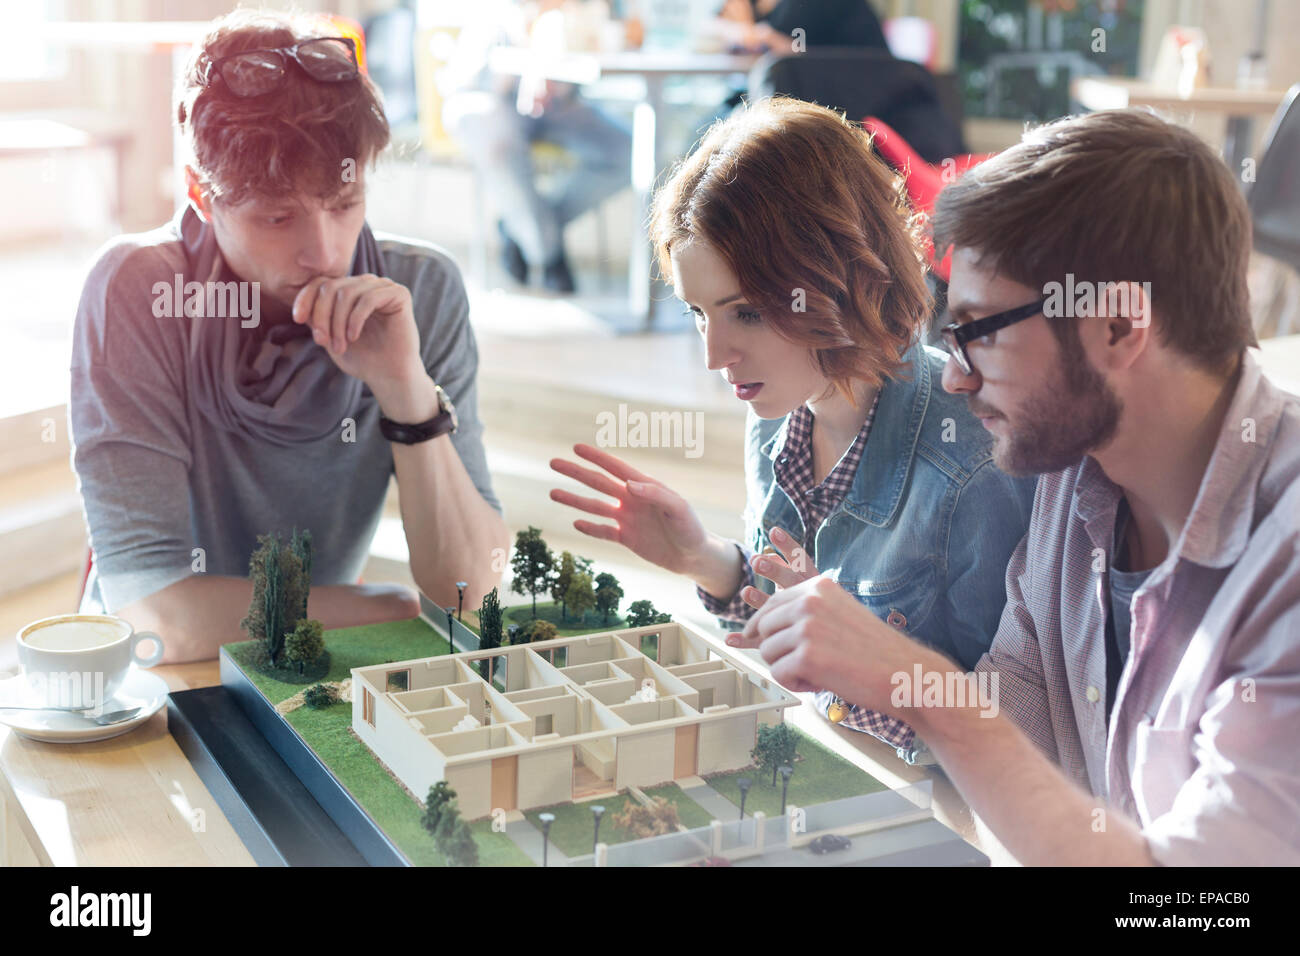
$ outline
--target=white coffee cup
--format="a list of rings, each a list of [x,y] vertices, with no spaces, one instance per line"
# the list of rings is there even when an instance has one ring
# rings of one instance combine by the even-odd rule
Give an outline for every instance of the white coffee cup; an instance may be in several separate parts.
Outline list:
[[[63,614],[35,621],[22,628],[17,635],[17,655],[22,672],[37,698],[37,705],[73,709],[100,710],[119,689],[132,664],[147,668],[157,664],[164,654],[163,640],[153,632],[136,632],[128,621],[111,615],[83,614]],[[153,652],[144,657],[137,656],[137,647],[146,640],[155,644]]]

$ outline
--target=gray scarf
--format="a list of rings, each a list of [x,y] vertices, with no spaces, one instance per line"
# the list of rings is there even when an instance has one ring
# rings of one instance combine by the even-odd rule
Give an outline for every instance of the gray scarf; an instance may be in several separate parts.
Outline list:
[[[339,370],[323,347],[314,344],[308,326],[287,322],[245,329],[237,318],[190,317],[189,399],[212,426],[281,446],[316,441],[338,431],[344,417],[356,417],[364,387],[362,381]],[[213,230],[187,205],[179,217],[178,228],[187,266],[183,281],[213,282],[234,279],[223,261]],[[364,224],[358,239],[350,275],[385,275],[378,247],[370,227]]]

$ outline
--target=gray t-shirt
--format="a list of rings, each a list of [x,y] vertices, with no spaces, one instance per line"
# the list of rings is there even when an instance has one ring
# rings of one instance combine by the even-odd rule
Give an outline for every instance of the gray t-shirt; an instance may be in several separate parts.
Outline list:
[[[378,430],[379,407],[367,387],[361,391],[350,432],[342,420],[336,432],[306,441],[273,441],[205,418],[189,386],[197,361],[192,319],[156,317],[154,284],[186,272],[175,221],[153,232],[121,237],[102,250],[86,281],[74,328],[69,411],[73,453],[95,564],[81,608],[116,610],[201,570],[210,574],[244,576],[258,535],[276,530],[286,541],[292,528],[309,529],[314,539],[312,584],[354,583],[365,563],[394,468],[391,447]],[[456,406],[460,427],[451,440],[481,496],[500,513],[487,468],[476,395],[477,348],[460,271],[446,252],[428,243],[376,234],[386,275],[410,289],[424,366]],[[324,348],[315,347],[320,361],[333,365]],[[335,367],[323,373],[347,377]]]

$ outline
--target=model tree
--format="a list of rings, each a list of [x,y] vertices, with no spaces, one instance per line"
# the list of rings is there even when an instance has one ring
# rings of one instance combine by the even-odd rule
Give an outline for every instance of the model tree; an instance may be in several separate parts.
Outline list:
[[[627,627],[639,627],[662,623],[667,623],[672,620],[670,614],[658,612],[650,600],[644,599],[636,601],[629,605],[626,623]]]
[[[519,635],[522,643],[529,643],[550,640],[558,636],[558,629],[554,623],[542,619],[538,619],[530,622],[520,629]]]
[[[298,533],[295,528],[288,548],[284,547],[276,534],[259,535],[257,548],[250,557],[250,578],[253,588],[249,611],[240,624],[252,640],[261,641],[272,666],[279,666],[286,638],[305,616],[310,588],[311,541],[309,532]]]
[[[664,797],[654,797],[648,806],[630,800],[624,810],[612,817],[612,821],[616,826],[632,835],[636,840],[675,832],[680,824],[676,806]]]
[[[543,539],[539,528],[529,526],[527,530],[517,533],[514,554],[511,561],[512,576],[511,590],[515,593],[532,595],[532,616],[536,619],[536,605],[537,595],[548,591],[555,558]]]
[[[584,617],[586,612],[596,606],[596,598],[590,573],[576,571],[566,593],[566,603],[580,622]]]
[[[287,636],[284,649],[285,661],[298,664],[298,673],[302,674],[306,665],[317,660],[325,650],[323,635],[323,624],[317,619],[304,619],[299,621],[294,631]]]
[[[441,813],[435,834],[435,842],[438,850],[450,865],[466,867],[479,865],[478,850],[469,826],[460,816],[458,809],[454,803],[446,806]]]
[[[446,806],[455,804],[457,793],[445,780],[440,780],[430,787],[425,802],[425,809],[421,817],[421,822],[424,827],[431,835],[435,835],[441,814]]]
[[[299,618],[306,618],[308,613],[308,604],[312,566],[313,550],[310,530],[304,529],[300,534],[295,527],[291,534],[290,549],[298,558],[301,564],[301,589],[300,594],[293,594],[293,598],[300,598],[301,604]]]
[[[761,724],[758,728],[756,746],[751,752],[751,757],[763,771],[770,769],[772,773],[772,786],[776,785],[777,768],[788,763],[792,766],[797,757],[796,749],[797,738],[793,729],[789,724],[782,722],[775,724]]]
[[[500,647],[502,643],[502,612],[498,596],[498,590],[494,587],[483,599],[479,612],[480,636],[479,647],[484,650],[488,650]],[[479,660],[480,675],[486,680],[488,676],[489,659]]]
[[[434,838],[436,847],[451,866],[473,866],[478,864],[478,851],[468,824],[461,818],[457,804],[457,793],[443,780],[430,787],[425,803],[425,809],[421,817],[421,824]]]
[[[560,619],[562,623],[565,619],[567,610],[566,602],[567,596],[567,590],[571,583],[576,570],[574,555],[569,551],[565,550],[561,554],[557,568],[553,570],[550,580],[550,593],[553,600],[561,605]]]
[[[339,694],[337,689],[334,685],[318,683],[308,688],[304,693],[303,700],[306,707],[313,709],[324,709],[339,701]]]
[[[607,572],[603,572],[597,576],[595,583],[595,599],[597,608],[602,612],[602,624],[608,624],[610,611],[617,612],[618,605],[623,596],[624,592],[615,576]]]

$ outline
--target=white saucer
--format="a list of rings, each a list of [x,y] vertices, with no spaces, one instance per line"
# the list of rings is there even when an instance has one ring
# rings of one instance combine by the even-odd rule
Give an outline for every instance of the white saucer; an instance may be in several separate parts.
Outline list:
[[[0,710],[0,724],[5,724],[24,737],[47,742],[86,742],[107,739],[128,732],[146,721],[165,704],[169,690],[165,681],[154,673],[132,666],[115,696],[103,706],[104,713],[140,707],[139,713],[132,718],[107,726],[97,725],[90,719],[73,712]],[[42,702],[21,675],[0,681],[0,705],[40,706]]]

